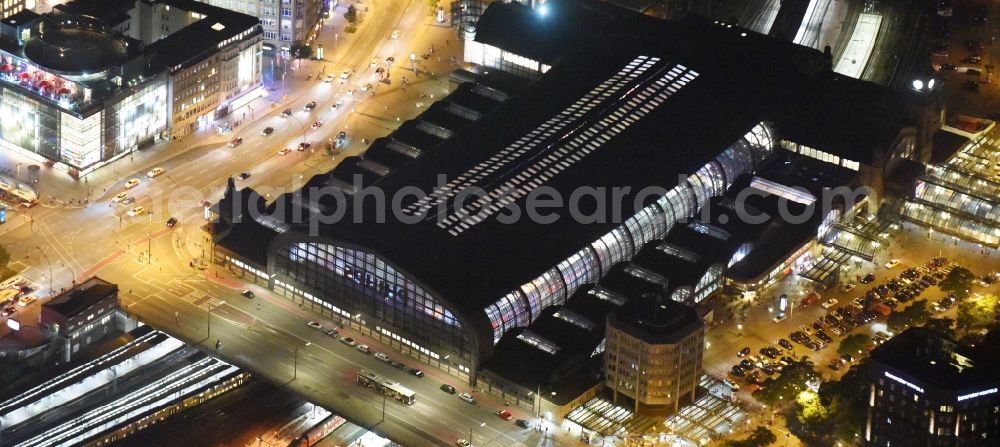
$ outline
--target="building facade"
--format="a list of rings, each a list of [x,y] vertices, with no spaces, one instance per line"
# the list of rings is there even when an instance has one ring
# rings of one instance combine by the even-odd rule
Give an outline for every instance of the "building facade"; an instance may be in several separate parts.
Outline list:
[[[0,146],[79,177],[112,160],[170,137],[177,118],[182,129],[191,127],[172,102],[175,73],[211,58],[219,58],[218,78],[200,79],[190,85],[186,97],[206,95],[212,105],[251,90],[260,83],[260,29],[256,19],[186,0],[100,2],[95,0],[77,0],[56,6],[52,12],[41,16],[26,10],[0,22],[0,113],[7,118],[0,122]]]
[[[51,299],[43,305],[38,322],[44,327],[50,328],[54,333],[55,339],[63,342],[63,361],[68,362],[75,353],[113,332],[116,327],[115,311],[119,308],[118,286],[96,277],[93,277]]]
[[[326,0],[197,0],[211,5],[258,17],[262,27],[264,43],[272,49],[279,50],[283,56],[287,57],[292,43],[296,41],[309,41],[315,38],[315,26],[321,18]],[[330,9],[337,3],[330,1]]]
[[[25,10],[32,10],[35,6],[35,0],[0,0],[0,20],[4,19]]]
[[[981,354],[928,329],[912,328],[894,337],[873,351],[867,417],[863,435],[864,445],[873,447],[910,446],[944,447],[997,445],[1000,439],[1000,378],[992,364],[993,356]]]
[[[702,369],[702,354],[704,350],[704,325],[693,308],[665,298],[647,296],[635,300],[608,316],[605,351],[606,376],[605,385],[612,391],[616,404],[622,396],[632,400],[636,413],[668,413],[677,411],[683,405],[694,401],[695,395]]]

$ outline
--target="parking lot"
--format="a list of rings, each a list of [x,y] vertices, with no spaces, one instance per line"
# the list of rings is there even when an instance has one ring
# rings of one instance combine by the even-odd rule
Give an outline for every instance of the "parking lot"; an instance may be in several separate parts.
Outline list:
[[[12,327],[37,325],[39,311],[41,305],[36,294],[40,287],[24,278],[19,276],[15,276],[0,283],[0,338],[7,336],[12,331]],[[14,322],[8,323],[11,319]]]
[[[1000,82],[993,79],[994,69],[1000,60],[1000,45],[996,41],[1000,28],[994,3],[980,1],[966,2],[952,2],[944,1],[937,14],[932,17],[927,38],[929,43],[927,47],[933,64],[938,71],[938,78],[943,81],[949,108],[952,112],[990,118],[1000,117],[996,107],[1000,102]]]

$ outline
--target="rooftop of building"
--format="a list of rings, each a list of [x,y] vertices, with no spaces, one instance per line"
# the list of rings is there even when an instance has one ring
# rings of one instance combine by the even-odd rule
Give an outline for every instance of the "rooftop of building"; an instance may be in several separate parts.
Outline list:
[[[674,301],[662,296],[645,295],[640,297],[633,297],[622,307],[608,316],[607,326],[624,332],[649,344],[674,344],[682,341],[693,334],[703,329],[704,325],[694,308]]]
[[[981,391],[981,389],[1000,384],[1000,372],[994,367],[992,358],[980,355],[974,350],[930,329],[915,327],[898,334],[871,352],[871,358],[875,364],[892,370],[891,374],[919,388],[927,386],[940,390],[960,393]],[[876,374],[882,375],[883,371],[876,369]]]
[[[250,36],[262,34],[259,18],[194,0],[158,0],[159,3],[191,13],[199,14],[203,17],[175,32],[150,44],[145,50],[147,54],[153,54],[154,61],[168,68],[199,62],[209,53],[215,51],[220,44],[245,32]]]
[[[93,277],[58,295],[43,305],[43,308],[50,310],[69,318],[73,317],[86,309],[111,295],[117,294],[118,290],[118,286],[97,277]]]
[[[614,25],[615,31],[567,53],[551,50],[561,61],[524,90],[510,97],[469,125],[453,132],[435,125],[432,114],[422,115],[401,126],[392,138],[394,142],[420,150],[419,155],[371,183],[384,193],[386,201],[331,203],[331,199],[316,199],[316,209],[343,211],[343,216],[362,216],[318,225],[320,235],[347,245],[366,247],[459,309],[477,315],[483,307],[569,257],[587,243],[598,239],[646,204],[625,200],[619,220],[580,224],[565,206],[551,210],[556,222],[542,223],[522,216],[513,223],[502,222],[495,213],[467,220],[447,191],[437,191],[443,206],[432,206],[422,215],[416,197],[404,197],[401,208],[411,207],[417,219],[393,211],[390,200],[396,193],[416,188],[425,193],[435,192],[440,176],[489,191],[511,186],[523,188],[557,164],[558,171],[541,182],[566,199],[581,187],[616,188],[674,187],[678,174],[691,174],[741,138],[759,122],[789,122],[805,104],[815,101],[815,91],[834,81],[827,57],[817,51],[692,16],[669,23],[629,14]],[[613,121],[610,117],[631,95],[673,71],[691,76],[685,83],[672,85],[677,91],[657,106],[644,99],[649,111],[634,110]],[[585,129],[604,118],[622,127],[616,135],[598,140],[555,130],[563,127]],[[600,85],[635,75],[620,87],[604,90],[615,95],[586,113],[565,112],[576,103],[599,94]],[[552,153],[575,137],[581,143],[597,141],[596,147],[587,154],[580,145],[549,164]],[[513,28],[493,19],[480,22],[476,32],[512,34]],[[280,232],[306,233],[308,224],[286,226]],[[512,8],[511,14],[525,14],[518,6],[496,2],[489,8]],[[828,123],[798,121],[806,129],[824,128]],[[512,201],[523,212],[527,198],[523,194]],[[583,214],[593,211],[594,205],[585,200],[581,204]],[[359,163],[343,168],[344,173],[358,173]],[[547,20],[559,21],[558,9],[552,9]],[[345,185],[344,178],[319,183]],[[840,91],[847,96],[869,92]]]

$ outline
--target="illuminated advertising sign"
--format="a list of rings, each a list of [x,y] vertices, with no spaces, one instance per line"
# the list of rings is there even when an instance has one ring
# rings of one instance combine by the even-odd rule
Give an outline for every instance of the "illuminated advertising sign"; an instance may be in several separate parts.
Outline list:
[[[11,319],[8,319],[6,325],[12,330],[17,331],[19,330],[21,326],[19,322],[15,320]]]
[[[985,390],[960,396],[956,400],[958,401],[962,401],[970,399],[987,395],[994,394],[998,392],[998,388],[993,388]]]
[[[907,381],[888,372],[885,372],[884,375],[889,378],[906,386],[922,394],[924,391],[923,389]]]

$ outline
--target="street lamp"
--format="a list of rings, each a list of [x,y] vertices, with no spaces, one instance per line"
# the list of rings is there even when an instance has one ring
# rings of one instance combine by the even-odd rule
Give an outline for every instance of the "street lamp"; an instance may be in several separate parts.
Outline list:
[[[469,439],[469,443],[474,446],[473,437],[473,429],[476,427],[473,425],[470,426]],[[478,427],[485,427],[486,423],[484,422],[480,422]]]
[[[737,324],[737,328],[739,333],[739,336],[742,336],[743,326],[742,324]]]
[[[151,229],[153,213],[149,212],[149,218],[147,228],[147,263],[151,265]]]
[[[294,358],[293,363],[293,380],[297,379],[297,369],[299,346],[297,343],[295,346]],[[304,346],[310,346],[312,342],[306,342]]]

